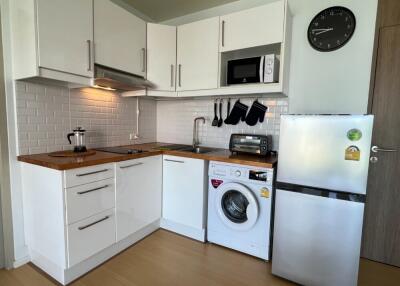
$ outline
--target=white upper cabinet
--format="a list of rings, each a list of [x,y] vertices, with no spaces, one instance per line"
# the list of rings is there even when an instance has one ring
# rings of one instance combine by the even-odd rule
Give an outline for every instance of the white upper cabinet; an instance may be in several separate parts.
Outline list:
[[[176,41],[177,39],[176,35],[177,31],[175,26],[171,26],[148,23],[147,28],[147,79],[156,85],[155,90],[162,91],[175,91],[176,79]]]
[[[178,27],[177,54],[177,91],[191,90],[212,89],[218,88],[218,60],[219,56],[218,52],[219,34],[219,17],[217,17],[183,25]]]
[[[285,3],[284,1],[283,1],[278,1],[266,5],[226,15],[220,17],[221,40],[220,41],[220,51],[223,52],[248,48],[283,42],[284,36]]]
[[[117,229],[117,241],[121,240],[149,225],[152,223],[158,222],[161,217],[162,187],[162,165],[161,156],[156,156],[121,162],[116,164],[116,195]]]
[[[94,31],[95,53],[95,63],[130,73],[145,77],[146,73],[146,22],[140,18],[127,11],[109,0],[94,0]]]
[[[93,76],[93,0],[14,0],[10,1],[11,39],[13,47],[13,73],[15,79],[40,78],[55,80],[59,82],[89,85]]]
[[[38,36],[39,66],[55,70],[89,77],[93,76],[92,44],[93,40],[93,4],[92,0],[71,0],[67,1],[61,0],[37,0],[37,14]]]

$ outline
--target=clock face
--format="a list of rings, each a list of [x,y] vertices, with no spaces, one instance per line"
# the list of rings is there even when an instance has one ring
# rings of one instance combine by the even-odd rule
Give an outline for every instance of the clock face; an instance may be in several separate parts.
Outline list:
[[[317,50],[323,52],[327,52],[336,50],[344,46],[351,38],[354,33],[356,25],[356,20],[354,14],[348,9],[344,7],[331,7],[320,12],[311,22],[308,29],[308,40],[312,47]]]

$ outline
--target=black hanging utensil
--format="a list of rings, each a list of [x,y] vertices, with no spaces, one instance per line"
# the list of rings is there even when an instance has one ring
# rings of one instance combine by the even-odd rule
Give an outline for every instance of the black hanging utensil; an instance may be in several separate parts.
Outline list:
[[[228,123],[226,122],[230,114],[231,106],[231,100],[229,97],[227,105],[227,111],[226,118],[224,122],[226,124]]]
[[[220,99],[219,108],[219,113],[220,117],[218,123],[218,127],[221,127],[223,123],[222,115],[223,99]]]
[[[214,118],[212,122],[212,126],[218,126],[218,122],[217,109],[217,98],[214,102]]]

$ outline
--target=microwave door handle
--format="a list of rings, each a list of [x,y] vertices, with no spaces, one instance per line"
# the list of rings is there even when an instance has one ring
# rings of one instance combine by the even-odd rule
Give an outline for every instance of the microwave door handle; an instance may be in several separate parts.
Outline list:
[[[260,66],[259,71],[260,83],[263,83],[264,81],[264,70],[265,56],[262,56],[260,60]]]

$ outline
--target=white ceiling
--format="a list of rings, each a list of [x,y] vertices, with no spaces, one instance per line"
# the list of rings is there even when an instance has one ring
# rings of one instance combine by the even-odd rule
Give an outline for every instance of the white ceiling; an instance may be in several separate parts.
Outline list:
[[[236,0],[121,0],[129,5],[133,7],[142,13],[146,15],[156,22],[160,22],[192,13],[196,12],[228,3],[238,1]]]

